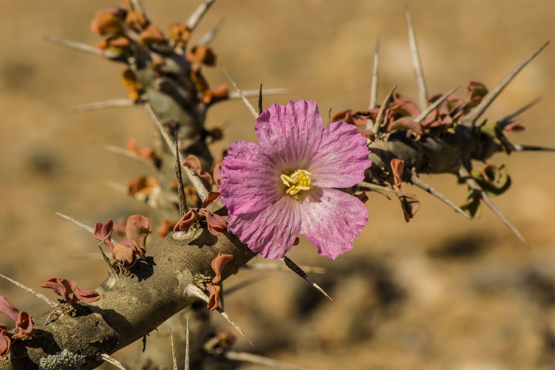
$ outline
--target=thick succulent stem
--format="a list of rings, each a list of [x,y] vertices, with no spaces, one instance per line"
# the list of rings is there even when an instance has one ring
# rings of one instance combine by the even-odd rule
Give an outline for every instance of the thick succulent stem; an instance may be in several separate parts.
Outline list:
[[[0,370],[25,369],[38,369],[42,359],[50,355],[55,355],[65,349],[72,353],[85,356],[86,362],[81,369],[92,369],[100,365],[103,361],[100,356],[102,353],[111,354],[146,335],[175,314],[194,303],[196,299],[187,297],[185,291],[188,284],[196,284],[195,277],[211,272],[211,261],[220,253],[231,254],[235,258],[224,268],[224,278],[235,273],[255,255],[234,236],[227,232],[217,237],[210,234],[206,228],[201,228],[189,240],[174,240],[171,235],[149,248],[146,262],[137,264],[133,269],[131,276],[108,279],[95,290],[103,297],[94,303],[77,307],[78,316],[63,315],[58,308],[54,308],[34,319],[36,339],[15,342],[9,357],[0,359]]]

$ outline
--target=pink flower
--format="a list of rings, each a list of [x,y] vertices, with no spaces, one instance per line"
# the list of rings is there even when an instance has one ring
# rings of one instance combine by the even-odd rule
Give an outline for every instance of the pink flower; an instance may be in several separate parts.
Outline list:
[[[291,101],[287,106],[274,104],[256,119],[255,131],[260,144],[241,141],[232,144],[222,166],[221,199],[228,209],[230,229],[251,249],[266,258],[281,259],[291,249],[299,232],[317,246],[318,253],[332,259],[352,249],[354,238],[359,235],[368,220],[368,213],[364,204],[357,198],[335,188],[348,188],[363,180],[365,171],[371,164],[367,142],[357,131],[356,126],[341,122],[334,122],[325,127],[315,102],[301,100],[295,103]]]

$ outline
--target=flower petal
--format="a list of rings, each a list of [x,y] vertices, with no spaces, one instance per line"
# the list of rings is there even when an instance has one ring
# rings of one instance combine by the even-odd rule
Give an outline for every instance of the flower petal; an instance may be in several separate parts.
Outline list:
[[[345,188],[350,187],[364,180],[364,173],[366,169],[370,167],[372,162],[368,157],[369,151],[366,145],[368,141],[358,133],[356,126],[348,124],[344,122],[334,122],[324,128],[323,133],[323,138],[317,153],[312,160],[308,169],[312,174],[312,181],[315,186],[326,188]]]
[[[237,141],[228,148],[229,155],[224,159],[221,174],[221,200],[231,214],[240,214],[258,211],[278,201],[284,195],[284,188],[280,179],[280,173],[268,151],[257,144],[243,141]]]
[[[273,104],[256,119],[255,131],[261,146],[272,152],[272,156],[278,160],[284,170],[295,170],[305,167],[316,153],[322,139],[322,132],[323,122],[315,102],[301,100],[297,102],[290,101],[287,106]]]
[[[339,255],[351,250],[353,246],[353,241],[361,232],[368,219],[368,212],[364,204],[357,198],[339,190],[322,188],[314,188],[310,193],[309,191],[300,206],[302,220],[300,233],[308,238],[318,248],[318,253],[333,260]]]
[[[296,200],[289,196],[284,196],[276,203],[268,206],[257,212],[236,215],[231,213],[228,219],[232,232],[254,252],[260,252],[262,257],[272,259],[279,259],[284,257],[287,252],[291,249],[301,227],[301,218],[299,204]]]

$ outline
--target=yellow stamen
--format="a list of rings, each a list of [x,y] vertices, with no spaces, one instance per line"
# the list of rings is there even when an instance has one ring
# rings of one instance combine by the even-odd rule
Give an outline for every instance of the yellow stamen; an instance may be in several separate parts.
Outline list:
[[[299,169],[290,175],[282,174],[280,177],[283,183],[287,188],[286,193],[290,195],[294,195],[298,193],[303,190],[309,190],[312,188],[312,184],[310,176],[313,174],[303,169]]]

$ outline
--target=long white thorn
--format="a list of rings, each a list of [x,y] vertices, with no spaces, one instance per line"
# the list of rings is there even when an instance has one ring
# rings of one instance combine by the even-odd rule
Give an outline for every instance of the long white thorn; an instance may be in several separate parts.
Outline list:
[[[466,218],[472,221],[472,218],[467,215],[460,207],[455,204],[444,195],[434,188],[429,184],[420,178],[418,176],[415,172],[409,171],[407,171],[411,178],[411,183],[429,193],[446,204],[447,205]]]
[[[186,23],[188,25],[191,32],[194,30],[202,18],[213,4],[216,0],[204,0],[197,8],[194,12],[190,17]]]
[[[104,360],[104,361],[109,363],[121,370],[126,370],[121,363],[112,357],[107,354],[104,353],[99,356]]]
[[[43,294],[39,293],[16,281],[2,274],[0,274],[0,276],[10,282],[28,292],[32,294],[36,297],[42,300],[48,304],[52,307],[54,307],[58,305],[54,302],[50,300],[45,296]]]
[[[371,109],[376,107],[377,101],[379,82],[379,57],[380,39],[378,35],[377,38],[374,52],[373,69],[370,98],[369,107]],[[368,126],[367,129],[371,129]]]
[[[70,221],[91,233],[92,235],[94,232],[94,228],[82,223],[71,217],[58,212],[54,212],[59,216],[60,216],[65,219]]]
[[[44,36],[45,41],[79,51],[85,52],[109,59],[113,60],[117,59],[121,59],[121,56],[118,54],[109,50],[103,51],[87,44],[82,43],[48,36]]]
[[[205,200],[208,194],[208,191],[200,179],[192,170],[187,167],[183,166],[183,169],[200,197],[201,201]],[[164,128],[156,116],[150,105],[146,104],[145,106],[151,117],[153,121],[154,121],[164,140],[174,155],[176,155],[176,150],[175,145],[173,141],[169,136],[168,132]],[[183,163],[184,161],[182,156],[180,152],[179,154],[180,162]]]
[[[376,120],[371,130],[375,133],[376,137],[379,135],[383,121],[387,104],[397,87],[398,86],[394,86],[392,90],[389,93],[384,100],[382,105],[379,110]]]
[[[520,63],[510,72],[491,90],[484,96],[480,104],[472,110],[469,114],[465,116],[461,123],[470,127],[474,127],[475,123],[480,117],[499,95],[504,89],[524,67],[530,63],[550,42],[546,42]]]
[[[96,110],[113,108],[132,107],[139,106],[133,100],[124,98],[122,99],[115,99],[98,102],[90,103],[77,106],[75,109],[76,112],[83,112]]]
[[[231,77],[227,71],[223,66],[220,66],[224,73],[227,77],[236,90],[237,92],[241,97],[243,101],[247,107],[251,112],[251,113],[255,119],[259,116],[255,109],[252,105],[248,100],[243,92]]]
[[[222,354],[222,356],[229,360],[248,362],[261,365],[274,367],[283,369],[288,370],[305,370],[303,368],[288,364],[284,362],[279,361],[261,356],[243,352],[227,351]]]
[[[214,27],[208,32],[204,35],[198,43],[199,45],[203,45],[207,46],[208,45],[212,42],[219,32],[220,31],[223,24],[223,20],[220,20],[215,27]]]
[[[421,109],[425,109],[428,105],[428,93],[423,71],[419,50],[414,29],[410,13],[407,6],[405,9],[408,26],[411,54],[415,76],[417,81],[418,87],[418,96],[419,104]]]
[[[243,266],[242,269],[255,270],[278,271],[291,271],[288,267],[281,264],[273,263],[250,263]],[[302,265],[298,265],[302,270],[308,273],[324,274],[328,271],[325,268],[312,266]]]
[[[428,115],[442,103],[452,94],[457,90],[459,89],[459,86],[452,89],[443,95],[432,104],[425,109],[415,120],[415,121],[419,123],[425,119]]]
[[[126,149],[115,146],[109,145],[99,144],[100,147],[110,152],[121,155],[144,165],[151,168],[153,163],[149,160],[147,159],[132,153],[127,150]]]

